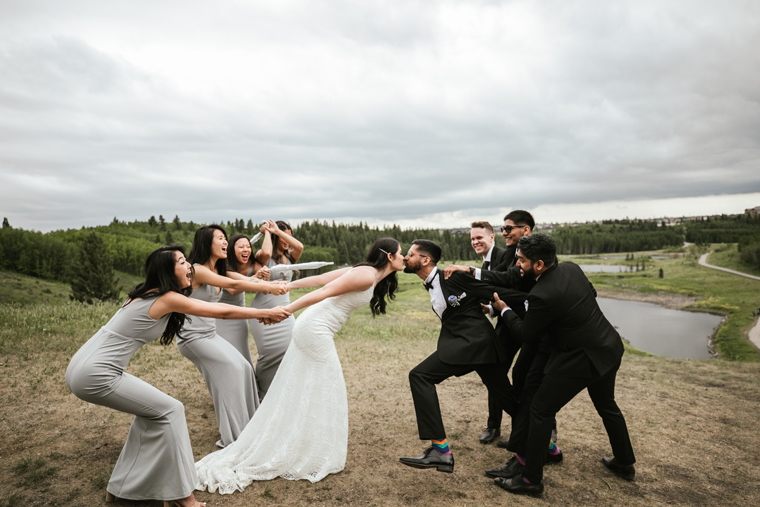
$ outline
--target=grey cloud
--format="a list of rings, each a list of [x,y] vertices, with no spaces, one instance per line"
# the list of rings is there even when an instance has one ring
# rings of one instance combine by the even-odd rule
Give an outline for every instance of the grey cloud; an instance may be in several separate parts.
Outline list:
[[[363,217],[391,221],[449,213],[493,213],[505,206],[531,208],[546,204],[709,195],[760,190],[758,56],[747,48],[758,46],[758,6],[736,1],[717,6],[710,2],[574,2],[570,4],[503,2],[326,2],[233,6],[220,14],[199,3],[163,3],[149,16],[133,4],[79,3],[88,8],[78,17],[51,7],[38,13],[27,10],[14,14],[34,29],[27,33],[16,24],[0,21],[9,31],[0,44],[0,167],[2,211],[35,228],[77,226],[86,220],[134,219],[161,213],[197,221],[266,216],[308,218]],[[188,44],[186,58],[210,65],[209,52],[234,59],[221,68],[241,83],[210,79],[201,91],[169,74],[143,68],[125,55],[136,48],[113,49],[132,39],[137,47],[144,37],[145,53]],[[518,16],[538,33],[520,32]],[[113,40],[102,35],[113,26]]]

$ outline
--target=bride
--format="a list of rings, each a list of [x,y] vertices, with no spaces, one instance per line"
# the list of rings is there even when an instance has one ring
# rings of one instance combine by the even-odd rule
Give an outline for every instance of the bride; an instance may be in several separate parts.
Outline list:
[[[341,365],[332,339],[353,310],[369,303],[373,316],[386,312],[386,298],[393,299],[398,283],[395,273],[404,269],[400,244],[394,238],[381,238],[372,243],[365,262],[358,265],[295,281],[289,284],[289,289],[325,286],[307,294],[285,307],[290,313],[313,304],[296,319],[292,340],[264,401],[236,441],[221,450],[208,455],[196,463],[199,484],[196,489],[227,494],[242,490],[254,480],[269,480],[279,477],[292,480],[305,479],[314,482],[344,469],[347,454],[348,420],[347,396]]]

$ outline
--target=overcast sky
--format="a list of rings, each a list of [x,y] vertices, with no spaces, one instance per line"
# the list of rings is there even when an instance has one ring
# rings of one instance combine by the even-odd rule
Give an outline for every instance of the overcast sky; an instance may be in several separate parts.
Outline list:
[[[237,218],[340,221],[409,226],[466,226],[473,218],[500,222],[509,209],[531,209],[539,222],[710,213],[736,213],[760,203],[760,2],[734,0],[496,1],[334,0],[206,1],[0,0],[0,212],[13,226],[44,231],[159,216],[206,223]]]

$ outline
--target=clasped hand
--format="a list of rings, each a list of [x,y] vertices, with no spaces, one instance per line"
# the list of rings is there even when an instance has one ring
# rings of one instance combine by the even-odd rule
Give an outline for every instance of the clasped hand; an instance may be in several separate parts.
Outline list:
[[[279,306],[274,308],[269,311],[269,316],[256,319],[261,323],[267,325],[275,324],[280,322],[288,318],[291,314],[285,307]]]
[[[510,307],[503,301],[499,298],[498,293],[494,292],[493,296],[493,300],[491,304],[491,305],[497,313],[501,314],[501,312],[505,309]]]

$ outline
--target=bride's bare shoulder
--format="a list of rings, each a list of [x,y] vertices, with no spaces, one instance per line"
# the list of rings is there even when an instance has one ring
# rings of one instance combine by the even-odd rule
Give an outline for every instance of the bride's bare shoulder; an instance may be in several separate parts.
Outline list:
[[[374,285],[375,281],[376,270],[370,266],[358,266],[350,270],[345,276],[351,276],[353,280],[358,286],[361,289],[366,289]]]

